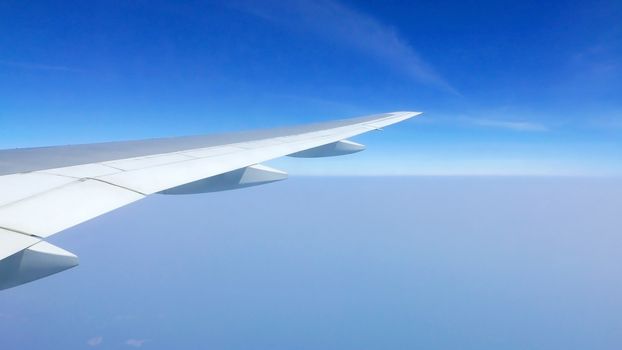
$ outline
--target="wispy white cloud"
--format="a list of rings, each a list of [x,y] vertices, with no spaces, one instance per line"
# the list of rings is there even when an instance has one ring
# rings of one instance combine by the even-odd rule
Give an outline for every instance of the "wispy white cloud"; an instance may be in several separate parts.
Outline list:
[[[422,83],[436,87],[451,93],[458,94],[455,88],[448,82],[428,64],[405,38],[399,34],[396,29],[366,14],[349,7],[334,0],[324,0],[314,1],[304,0],[280,1],[260,1],[238,0],[233,3],[236,8],[269,21],[292,27],[298,27],[348,46],[391,66],[409,77]]]
[[[104,338],[102,337],[104,336],[96,336],[87,340],[87,345],[92,347],[96,347],[102,344]]]
[[[599,128],[617,130],[622,129],[622,113],[615,113],[608,116],[601,117],[597,117],[592,120],[592,125]]]
[[[465,118],[464,120],[469,123],[475,125],[485,127],[508,129],[518,131],[528,131],[537,132],[546,131],[549,129],[544,125],[539,123],[527,121],[522,121],[500,120],[494,119],[472,118]]]
[[[136,339],[132,338],[125,341],[125,343],[126,345],[138,348],[143,346],[147,341],[150,341],[147,339]]]
[[[291,94],[271,94],[267,94],[270,98],[274,98],[299,103],[303,103],[308,106],[324,107],[332,110],[341,111],[345,114],[363,114],[368,111],[359,106],[352,104],[347,103],[340,101],[322,98],[320,97]]]
[[[11,67],[16,68],[32,70],[54,71],[75,72],[83,72],[83,70],[64,66],[52,65],[36,63],[0,60],[0,65],[7,67]]]
[[[571,55],[567,69],[569,77],[573,79],[601,79],[608,80],[618,76],[622,71],[622,66],[619,61],[618,57],[615,53],[617,50],[614,45],[606,44],[596,44],[580,50]]]

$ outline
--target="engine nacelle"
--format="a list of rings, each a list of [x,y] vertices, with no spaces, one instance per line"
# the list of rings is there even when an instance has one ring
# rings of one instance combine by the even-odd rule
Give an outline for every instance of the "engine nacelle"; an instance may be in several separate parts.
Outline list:
[[[54,245],[41,241],[26,249],[12,255],[0,261],[0,289],[4,289],[9,288],[29,282],[63,271],[78,265],[79,262],[77,256]]]
[[[336,156],[350,154],[362,151],[366,148],[364,145],[352,141],[346,140],[342,140],[340,141],[321,146],[298,152],[288,155],[291,157],[309,158],[326,157]]]
[[[200,180],[176,187],[159,192],[161,194],[174,195],[193,194],[223,191],[265,184],[286,179],[288,175],[284,172],[261,164],[257,164],[249,167],[239,169],[229,172]]]

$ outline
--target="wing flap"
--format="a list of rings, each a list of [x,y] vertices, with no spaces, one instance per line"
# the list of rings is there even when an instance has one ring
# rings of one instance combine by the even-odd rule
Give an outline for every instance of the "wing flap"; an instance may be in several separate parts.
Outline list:
[[[48,174],[66,177],[74,179],[79,179],[107,175],[117,173],[123,170],[110,167],[105,165],[95,163],[93,164],[89,164],[76,166],[72,166],[52,169],[36,172],[32,174]]]
[[[0,208],[0,227],[41,237],[46,237],[63,230],[145,197],[141,194],[96,180],[74,180],[70,183],[4,206]]]
[[[76,179],[72,179],[53,175],[37,173],[25,173],[23,174],[13,174],[0,177],[0,208],[6,205],[53,189],[70,183]]]

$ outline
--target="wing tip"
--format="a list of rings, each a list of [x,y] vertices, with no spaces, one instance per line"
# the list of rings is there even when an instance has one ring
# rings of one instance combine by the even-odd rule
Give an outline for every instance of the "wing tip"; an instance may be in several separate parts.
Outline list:
[[[423,112],[415,111],[398,111],[389,113],[395,116],[400,116],[410,118],[418,116],[423,114]]]

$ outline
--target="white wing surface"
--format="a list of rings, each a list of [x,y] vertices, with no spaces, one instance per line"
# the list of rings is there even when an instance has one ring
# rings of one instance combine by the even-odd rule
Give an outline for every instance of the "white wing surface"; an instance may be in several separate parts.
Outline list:
[[[189,194],[225,190],[262,184],[285,179],[287,173],[259,164],[265,161],[284,156],[307,157],[320,157],[347,154],[363,150],[364,146],[346,139],[402,121],[420,114],[416,112],[395,112],[306,126],[215,136],[202,136],[69,146],[7,150],[0,151],[0,289],[16,286],[78,265],[77,256],[43,241],[46,237],[155,193],[170,194]]]

